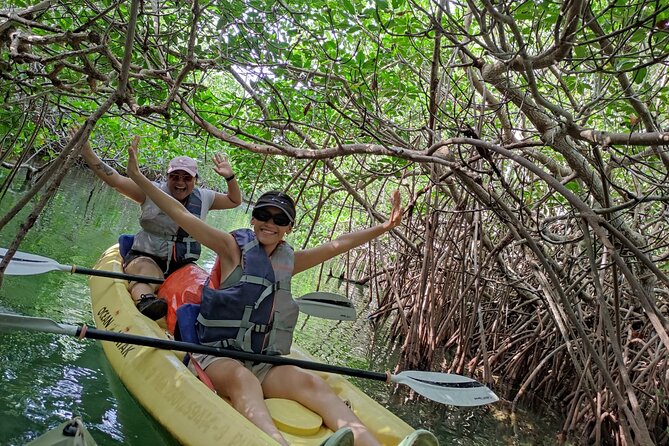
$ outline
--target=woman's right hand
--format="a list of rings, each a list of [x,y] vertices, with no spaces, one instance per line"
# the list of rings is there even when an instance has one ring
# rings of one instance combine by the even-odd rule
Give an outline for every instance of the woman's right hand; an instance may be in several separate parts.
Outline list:
[[[82,144],[82,147],[81,156],[85,156],[86,152],[90,153],[94,153],[92,149],[88,140],[87,138]],[[68,130],[68,133],[70,137],[70,139],[74,139],[74,138],[79,130],[79,128],[77,127],[73,127]]]
[[[390,230],[396,227],[401,223],[402,219],[403,210],[401,207],[401,199],[400,194],[398,190],[394,190],[391,194],[390,200],[392,205],[392,210],[390,215],[387,221],[383,225],[386,230]]]
[[[137,159],[138,146],[140,138],[137,134],[133,139],[128,149],[128,154],[127,173],[130,178],[134,180],[136,178],[142,175],[141,171],[140,171]]]

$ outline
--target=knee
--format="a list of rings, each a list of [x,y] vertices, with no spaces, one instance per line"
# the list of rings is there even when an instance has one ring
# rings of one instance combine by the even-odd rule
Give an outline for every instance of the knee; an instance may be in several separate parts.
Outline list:
[[[231,377],[234,382],[241,385],[247,384],[255,382],[259,382],[253,373],[245,367],[240,366],[235,369]]]
[[[224,384],[229,395],[233,397],[235,393],[244,393],[254,388],[260,389],[260,382],[253,373],[244,367],[237,367],[234,371],[227,376]]]
[[[324,380],[320,377],[312,373],[306,372],[304,374],[305,376],[300,379],[300,387],[307,392],[315,394],[319,394],[325,391],[329,391],[331,389]]]
[[[159,278],[163,278],[163,273],[156,263],[150,258],[146,257],[137,257],[124,266],[125,273],[147,276]]]

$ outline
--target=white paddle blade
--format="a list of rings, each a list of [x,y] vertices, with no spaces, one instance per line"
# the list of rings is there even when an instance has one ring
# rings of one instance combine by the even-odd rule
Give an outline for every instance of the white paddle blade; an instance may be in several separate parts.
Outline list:
[[[302,313],[325,319],[347,321],[353,321],[357,319],[356,311],[353,305],[349,300],[342,296],[334,293],[324,292],[313,292],[295,299]]]
[[[391,381],[399,384],[403,384],[408,386],[421,395],[440,403],[455,406],[478,406],[493,403],[499,400],[496,394],[484,385],[473,379],[465,376],[435,372],[417,371],[405,371],[395,375],[391,375]]]
[[[73,325],[61,324],[55,322],[49,319],[36,317],[30,317],[8,313],[0,313],[0,330],[22,330],[38,332],[43,332],[76,336],[78,327]]]
[[[11,259],[5,272],[8,275],[34,275],[56,270],[70,271],[71,267],[61,265],[51,259],[36,255],[17,251]],[[1,262],[7,252],[6,248],[0,248],[0,260]]]

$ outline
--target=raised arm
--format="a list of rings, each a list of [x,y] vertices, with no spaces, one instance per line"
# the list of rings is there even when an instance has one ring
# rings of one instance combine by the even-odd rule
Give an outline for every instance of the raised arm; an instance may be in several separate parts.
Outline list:
[[[137,161],[137,146],[140,139],[136,138],[128,149],[128,163],[127,172],[130,179],[164,212],[195,239],[217,253],[221,260],[221,264],[229,264],[237,260],[233,255],[238,249],[233,237],[229,233],[217,230],[192,214],[178,201],[161,190],[141,173]]]
[[[396,189],[391,195],[392,210],[390,216],[386,222],[369,228],[344,234],[329,242],[310,249],[303,250],[295,252],[294,269],[294,274],[298,273],[324,262],[338,255],[372,240],[398,226],[401,222],[403,211],[400,206],[400,197],[399,193]]]
[[[143,191],[130,179],[120,174],[113,168],[101,160],[98,156],[92,149],[88,141],[85,141],[81,152],[81,156],[97,177],[123,195],[140,204],[144,202],[146,197]],[[69,134],[73,137],[77,130],[71,129]]]
[[[241,192],[231,166],[226,157],[217,153],[213,158],[215,172],[219,175],[224,178],[227,183],[227,194],[216,193],[211,209],[227,209],[236,207],[241,204]]]

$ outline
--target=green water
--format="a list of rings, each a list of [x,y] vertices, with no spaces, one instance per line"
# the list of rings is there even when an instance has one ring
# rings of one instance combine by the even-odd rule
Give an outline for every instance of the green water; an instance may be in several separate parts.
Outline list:
[[[109,366],[98,342],[53,335],[15,331],[0,333],[0,374],[2,378],[0,397],[0,445],[23,445],[73,415],[80,415],[99,445],[173,445],[177,443],[134,400]],[[136,232],[138,207],[100,183],[87,171],[73,171],[20,247],[20,251],[49,257],[60,263],[91,267],[105,248],[115,243],[119,234]],[[454,408],[419,399],[407,400],[407,393],[376,382],[359,379],[354,382],[374,398],[413,426],[433,430],[443,445],[526,445],[553,444],[553,434],[559,426],[552,417],[544,417],[522,411],[513,424],[498,405],[478,408]],[[330,281],[321,283],[321,290],[335,291],[355,297],[361,317],[353,323],[318,320],[301,316],[296,333],[296,342],[324,362],[379,371],[391,368],[392,355],[380,336],[374,336],[365,317],[364,300],[358,290]],[[0,310],[41,317],[72,324],[93,323],[86,276],[55,271],[35,276],[5,276],[0,292]],[[227,230],[249,226],[249,216],[241,210],[210,213],[209,222]],[[297,296],[314,290],[317,278],[307,272],[296,277],[293,290]],[[0,235],[0,246],[7,247],[24,216],[32,209],[28,205]],[[4,214],[24,191],[12,190],[0,203],[0,214]],[[205,250],[200,264],[207,269],[213,264],[213,253]]]

